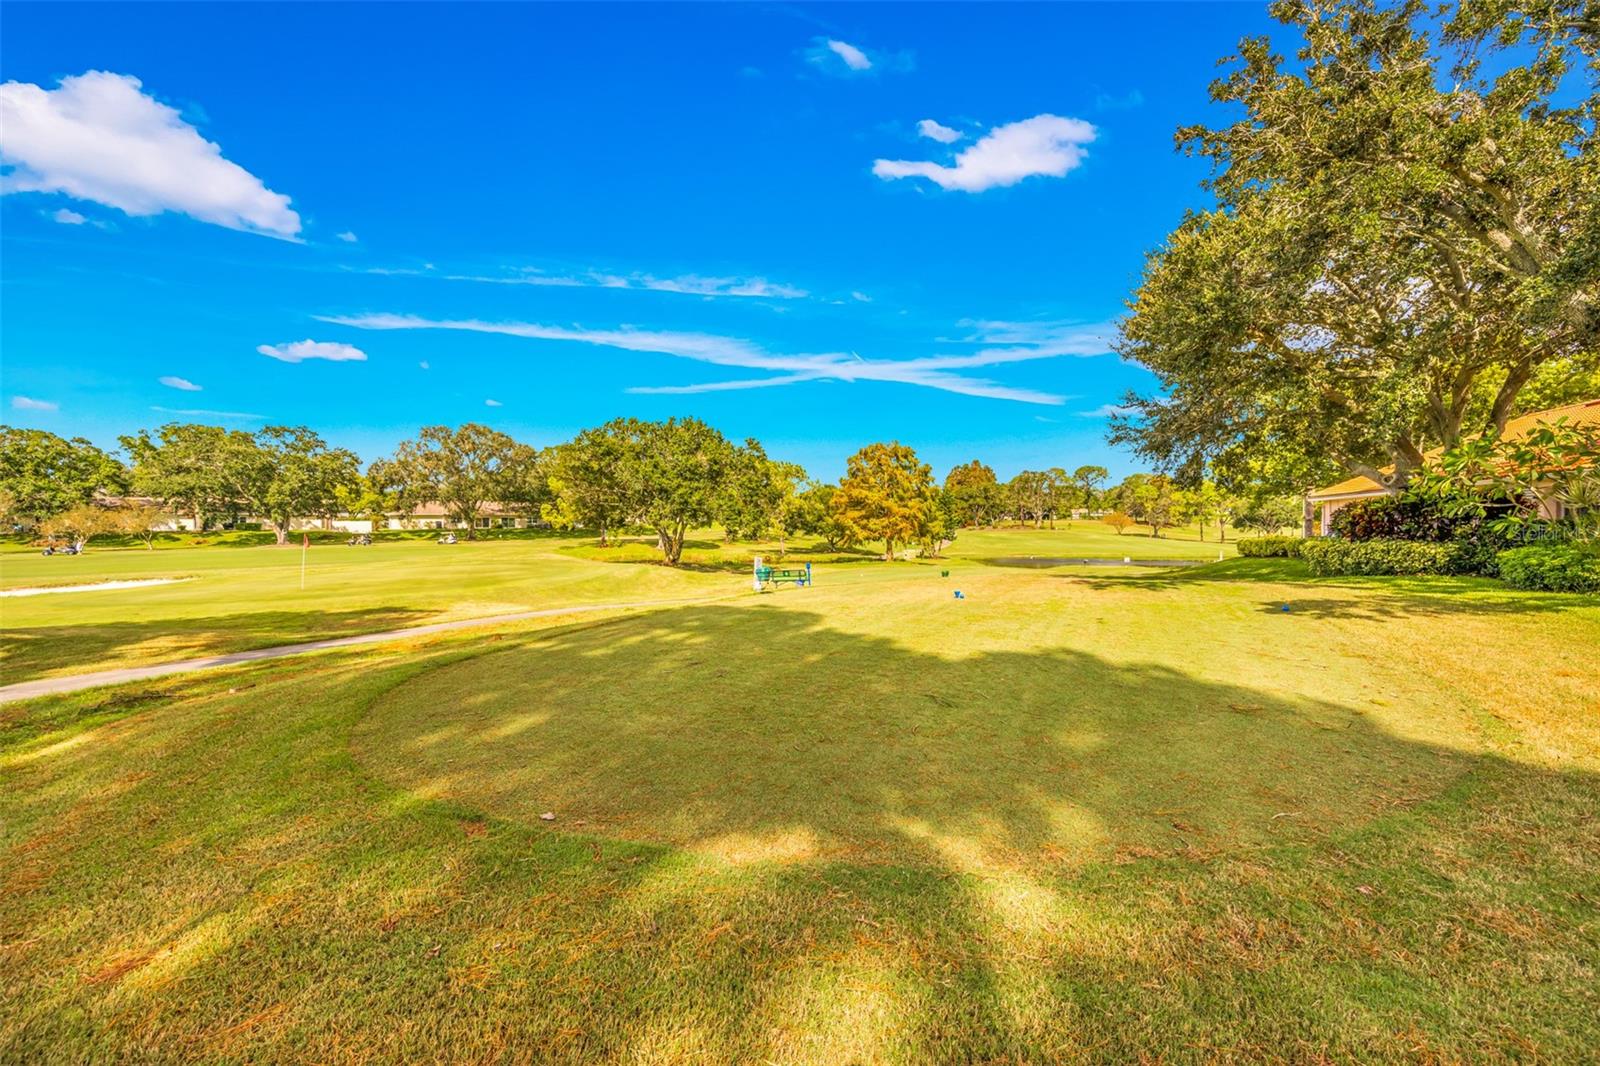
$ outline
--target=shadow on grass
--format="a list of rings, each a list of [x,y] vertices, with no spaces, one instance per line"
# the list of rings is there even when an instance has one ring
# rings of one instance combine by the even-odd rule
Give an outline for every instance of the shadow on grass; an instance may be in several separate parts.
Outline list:
[[[1292,584],[1310,591],[1347,591],[1350,598],[1290,596],[1261,603],[1261,611],[1279,611],[1286,601],[1296,611],[1328,617],[1377,618],[1459,614],[1527,614],[1561,612],[1600,605],[1594,596],[1519,591],[1493,579],[1480,577],[1414,576],[1313,577],[1303,561],[1284,559],[1236,559],[1149,575],[1139,574],[1098,576],[1060,575],[1098,588],[1170,590],[1208,583]]]
[[[158,662],[393,629],[418,623],[432,613],[394,606],[343,611],[259,611],[179,619],[139,620],[59,626],[11,627],[0,633],[0,661],[7,684],[30,680],[69,666],[88,672],[105,664],[124,665],[136,649],[141,662]]]
[[[17,826],[0,856],[0,918],[28,936],[7,959],[13,1004],[0,1059],[202,1046],[218,1058],[617,1061],[646,1049],[660,1061],[1133,1061],[1209,1045],[1239,1058],[1408,1058],[1423,1044],[1447,1059],[1526,1049],[1525,1033],[1579,1021],[1588,970],[1558,964],[1586,950],[1571,887],[1593,870],[1592,775],[1552,773],[1401,739],[1344,705],[1204,680],[1163,665],[1115,663],[1065,648],[949,659],[838,631],[800,610],[691,608],[548,635],[492,655],[342,656],[193,683],[182,701],[140,711],[12,771]],[[1417,805],[1469,772],[1504,783],[1509,822],[1487,827],[1454,811],[1364,849],[1355,826],[1380,812],[1415,821]],[[1410,865],[1481,845],[1473,876],[1447,881]],[[1517,872],[1519,914],[1497,890],[1470,896],[1498,861]],[[357,771],[345,740],[400,789],[391,790]],[[1463,925],[1474,931],[1443,954],[1429,937]],[[1342,842],[1306,865],[1303,845],[1330,833]],[[1562,849],[1563,862],[1528,862],[1529,843]]]
[[[1201,681],[1163,664],[1112,664],[1070,649],[981,652],[957,659],[917,653],[887,640],[834,630],[806,610],[689,607],[656,612],[622,624],[549,637],[530,646],[440,669],[399,691],[357,733],[357,748],[379,773],[425,795],[451,798],[529,824],[548,810],[606,836],[679,846],[735,862],[841,861],[942,866],[968,873],[1001,870],[1037,872],[1108,857],[1122,846],[1173,852],[1312,834],[1370,816],[1392,796],[1390,780],[1438,777],[1447,760],[1394,743],[1357,709],[1321,700],[1267,696],[1245,687]]]

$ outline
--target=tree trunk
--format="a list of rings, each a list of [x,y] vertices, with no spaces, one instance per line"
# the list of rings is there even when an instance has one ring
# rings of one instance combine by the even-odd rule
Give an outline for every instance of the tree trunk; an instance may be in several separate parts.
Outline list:
[[[1219,517],[1219,543],[1225,543],[1226,539],[1226,519],[1222,517]]]
[[[894,541],[885,537],[885,548],[884,561],[892,561],[894,557]]]
[[[1518,393],[1532,375],[1534,368],[1530,360],[1524,359],[1512,368],[1497,394],[1492,407],[1489,429],[1497,435],[1503,432]]]
[[[1197,523],[1199,532],[1199,538],[1201,542],[1205,542],[1205,523],[1203,519]]]
[[[287,523],[283,523],[273,520],[272,525],[276,540],[276,543],[279,547],[285,545],[287,541],[288,530]]]

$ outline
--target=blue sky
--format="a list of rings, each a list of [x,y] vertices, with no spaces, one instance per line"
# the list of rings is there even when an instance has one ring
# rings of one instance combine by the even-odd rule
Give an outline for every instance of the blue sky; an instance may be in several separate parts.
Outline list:
[[[4,419],[113,445],[117,434],[174,420],[307,424],[372,460],[424,423],[482,421],[540,445],[615,416],[693,415],[834,478],[851,450],[876,439],[909,442],[942,474],[951,464],[980,457],[1006,476],[1022,468],[1101,462],[1121,474],[1134,462],[1103,443],[1105,408],[1152,379],[1108,353],[1107,342],[1147,252],[1204,196],[1204,165],[1173,151],[1178,124],[1223,120],[1206,87],[1241,35],[1273,31],[1261,4],[955,6],[7,5],[3,41],[5,193],[0,199]]]

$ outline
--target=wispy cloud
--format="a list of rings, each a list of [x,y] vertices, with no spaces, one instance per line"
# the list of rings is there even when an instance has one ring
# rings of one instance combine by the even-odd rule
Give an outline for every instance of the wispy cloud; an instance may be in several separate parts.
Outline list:
[[[66,208],[61,208],[49,215],[57,223],[76,226],[85,224],[88,220],[84,215]]]
[[[182,391],[202,391],[202,387],[184,378],[176,376],[163,376],[158,379],[159,383],[165,386]]]
[[[1017,388],[963,372],[980,368],[1073,354],[1091,354],[1092,343],[1086,338],[1073,342],[1060,336],[1054,344],[992,348],[967,353],[902,359],[867,359],[854,352],[783,354],[770,352],[749,340],[699,333],[641,330],[630,328],[597,330],[522,322],[491,322],[477,319],[445,320],[393,314],[370,314],[351,316],[319,316],[322,322],[369,330],[444,329],[586,344],[632,351],[662,354],[717,366],[763,371],[770,377],[661,386],[636,386],[627,391],[648,394],[688,394],[785,386],[814,380],[893,382],[971,396],[1047,405],[1061,405],[1066,397],[1031,389]]]
[[[325,360],[337,362],[354,361],[365,361],[368,357],[361,349],[339,342],[324,342],[308,340],[274,345],[262,344],[257,347],[257,353],[288,363],[298,363],[309,360]]]
[[[578,287],[661,292],[707,297],[748,297],[785,300],[806,298],[811,294],[804,289],[758,276],[718,276],[691,274],[665,277],[639,272],[625,274],[595,270],[563,274],[554,274],[531,268],[496,274],[451,272],[439,272],[430,265],[424,268],[376,267],[361,268],[359,272],[382,276],[421,277],[449,281],[518,286],[574,288]]]
[[[823,73],[838,77],[854,77],[885,72],[904,72],[915,68],[914,58],[910,52],[899,52],[865,48],[837,38],[815,37],[804,54],[806,60]]]
[[[997,127],[955,157],[952,164],[924,161],[877,159],[871,172],[882,179],[924,178],[947,190],[978,192],[997,187],[1010,186],[1032,176],[1061,177],[1080,165],[1087,154],[1084,146],[1094,141],[1097,131],[1093,125],[1080,119],[1045,114]]]
[[[1097,94],[1095,101],[1096,108],[1101,111],[1114,110],[1125,110],[1140,107],[1144,102],[1144,98],[1140,90],[1134,89],[1123,95],[1117,95],[1102,93]]]
[[[1122,415],[1127,415],[1135,413],[1136,409],[1131,407],[1114,404],[1105,404],[1092,410],[1075,412],[1079,417],[1099,419]]]
[[[1109,323],[1089,323],[1073,320],[1048,320],[1016,321],[969,319],[959,323],[972,331],[965,339],[966,343],[985,345],[978,355],[994,362],[1002,362],[1063,356],[1091,357],[1110,353],[1116,333],[1116,325]]]
[[[104,71],[90,71],[61,79],[55,90],[15,80],[0,86],[0,158],[11,170],[5,175],[4,193],[58,193],[116,208],[131,216],[149,216],[171,211],[228,228],[296,240],[302,225],[287,196],[269,190],[260,179],[222,156],[220,146],[204,139],[178,111],[145,93],[138,78]]]
[[[843,41],[833,39],[829,39],[824,42],[826,48],[840,59],[847,68],[856,71],[865,71],[872,67],[872,62],[865,52],[855,46]]]
[[[918,122],[917,129],[920,136],[945,144],[950,144],[961,139],[965,135],[960,131],[942,124],[932,119],[923,119]]]
[[[344,231],[336,235],[338,240],[348,243],[357,243],[359,239],[357,235],[352,231]]]
[[[503,407],[503,402],[493,399],[485,399],[485,406],[493,408]]]
[[[11,405],[13,409],[31,411],[50,412],[59,411],[59,404],[54,402],[41,400],[21,395],[16,395],[12,397]]]
[[[155,405],[149,409],[159,413],[189,417],[214,418],[228,420],[253,421],[265,420],[266,416],[262,414],[205,409],[177,409]]]

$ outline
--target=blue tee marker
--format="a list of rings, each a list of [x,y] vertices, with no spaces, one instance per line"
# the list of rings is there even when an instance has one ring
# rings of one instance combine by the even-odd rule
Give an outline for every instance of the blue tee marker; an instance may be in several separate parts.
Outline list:
[[[965,598],[961,590],[954,590],[954,598],[959,600]]]

